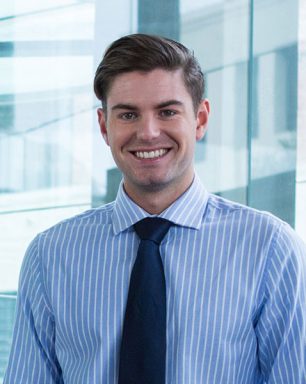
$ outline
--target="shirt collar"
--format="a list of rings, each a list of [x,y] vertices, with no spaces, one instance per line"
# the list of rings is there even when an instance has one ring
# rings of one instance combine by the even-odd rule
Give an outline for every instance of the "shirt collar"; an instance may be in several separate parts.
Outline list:
[[[208,197],[208,193],[203,186],[198,176],[196,174],[190,187],[176,200],[158,216],[171,221],[177,225],[197,229],[199,229],[201,224],[202,219],[207,203]],[[123,186],[123,182],[121,182],[115,203],[112,218],[114,234],[117,234],[127,229],[133,225],[138,221],[146,217],[153,217],[157,215],[151,215],[131,200],[124,190]]]

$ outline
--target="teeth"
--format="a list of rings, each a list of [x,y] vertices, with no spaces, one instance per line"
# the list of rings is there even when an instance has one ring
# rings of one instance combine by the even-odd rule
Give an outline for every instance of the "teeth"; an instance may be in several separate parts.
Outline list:
[[[148,151],[138,151],[135,153],[136,157],[141,158],[155,158],[163,156],[168,151],[165,149],[161,149],[153,151],[146,152]]]

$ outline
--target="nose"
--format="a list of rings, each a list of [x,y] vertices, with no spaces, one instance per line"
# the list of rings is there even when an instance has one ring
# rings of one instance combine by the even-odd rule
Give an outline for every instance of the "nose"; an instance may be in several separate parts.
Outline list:
[[[152,140],[156,138],[160,135],[160,128],[159,123],[157,119],[150,115],[151,116],[144,116],[140,119],[139,124],[137,128],[137,138],[140,140],[144,141],[148,141]]]

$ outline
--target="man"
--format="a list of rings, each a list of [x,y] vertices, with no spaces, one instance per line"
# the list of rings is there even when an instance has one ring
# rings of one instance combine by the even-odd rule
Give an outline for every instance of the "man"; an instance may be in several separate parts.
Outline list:
[[[121,38],[110,46],[96,72],[95,93],[102,103],[98,116],[101,132],[123,174],[123,180],[115,202],[64,221],[37,236],[28,249],[21,272],[16,322],[10,359],[4,383],[66,383],[118,383],[233,384],[306,384],[306,319],[305,308],[306,248],[288,225],[271,215],[257,211],[210,194],[203,187],[194,172],[193,159],[195,143],[205,135],[210,107],[207,99],[203,100],[204,82],[200,67],[190,51],[181,44],[165,38],[137,34]],[[138,230],[138,223],[157,223],[160,227],[167,223],[167,232],[157,241],[142,237]],[[153,255],[162,269],[163,279],[155,266],[143,272],[141,263],[152,263],[149,257],[140,259],[146,252]],[[148,299],[142,296],[143,290],[149,293]]]

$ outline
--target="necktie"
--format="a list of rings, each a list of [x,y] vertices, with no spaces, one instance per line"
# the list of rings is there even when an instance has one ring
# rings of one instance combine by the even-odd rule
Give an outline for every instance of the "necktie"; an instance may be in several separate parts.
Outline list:
[[[119,384],[165,384],[166,333],[166,292],[164,271],[159,249],[159,245],[169,229],[172,223],[164,219],[156,218],[146,218],[138,222],[134,226],[136,232],[141,239],[136,259],[131,276],[121,344],[119,372]]]

